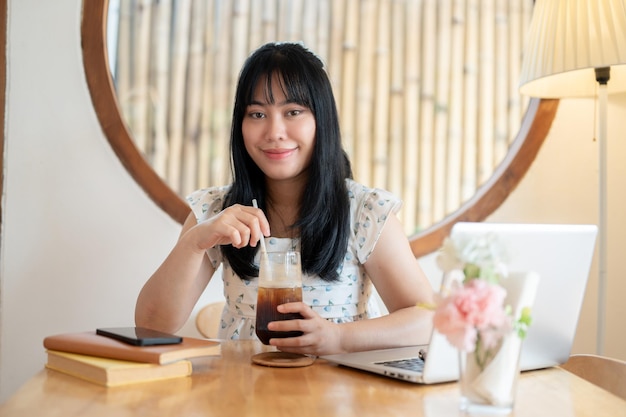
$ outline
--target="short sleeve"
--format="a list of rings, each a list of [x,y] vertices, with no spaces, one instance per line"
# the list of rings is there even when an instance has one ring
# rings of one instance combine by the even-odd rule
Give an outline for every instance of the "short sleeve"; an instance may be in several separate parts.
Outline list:
[[[185,198],[195,216],[198,223],[205,221],[222,211],[225,197],[231,186],[221,186],[219,187],[212,187],[199,190],[193,192]],[[222,263],[223,259],[221,252],[218,248],[209,248],[207,253],[214,268],[216,268]]]
[[[370,188],[349,180],[348,185],[351,202],[351,208],[353,232],[355,241],[357,258],[360,263],[365,263],[372,252],[380,236],[384,226],[390,214],[396,214],[402,206],[402,200],[393,194],[385,190],[374,188]]]

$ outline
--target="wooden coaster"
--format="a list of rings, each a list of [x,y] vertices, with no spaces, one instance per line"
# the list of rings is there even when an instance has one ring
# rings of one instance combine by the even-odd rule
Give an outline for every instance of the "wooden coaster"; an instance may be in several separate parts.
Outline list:
[[[314,364],[315,358],[304,355],[291,353],[282,352],[278,351],[279,352],[265,352],[253,355],[251,359],[253,363],[264,366],[273,367],[281,367],[285,368],[294,367],[304,367]]]

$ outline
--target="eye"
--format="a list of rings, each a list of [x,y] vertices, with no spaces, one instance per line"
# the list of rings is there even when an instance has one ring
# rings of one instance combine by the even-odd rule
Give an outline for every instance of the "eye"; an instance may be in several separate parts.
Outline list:
[[[261,112],[254,111],[248,113],[248,117],[252,118],[253,119],[261,119],[265,117],[265,115]]]
[[[306,110],[302,109],[292,109],[287,112],[287,116],[293,117],[297,116],[301,114]]]

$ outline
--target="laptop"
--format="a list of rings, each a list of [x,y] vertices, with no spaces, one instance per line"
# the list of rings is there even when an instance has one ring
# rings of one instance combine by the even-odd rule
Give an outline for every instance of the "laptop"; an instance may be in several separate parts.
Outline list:
[[[531,271],[539,275],[539,282],[532,310],[533,321],[522,345],[520,367],[522,371],[546,368],[565,363],[570,355],[594,252],[597,229],[595,225],[477,223],[461,222],[453,226],[451,233],[453,239],[462,241],[493,233],[504,247],[511,277],[523,275]],[[409,382],[427,384],[458,380],[458,352],[443,335],[434,330],[428,345],[331,355],[320,357],[333,363],[375,373]]]

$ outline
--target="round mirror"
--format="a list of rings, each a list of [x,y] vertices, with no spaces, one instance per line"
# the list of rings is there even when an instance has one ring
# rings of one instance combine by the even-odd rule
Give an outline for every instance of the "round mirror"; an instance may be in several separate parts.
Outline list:
[[[473,187],[469,196],[453,199],[457,205],[439,211],[439,217],[430,222],[422,222],[410,230],[412,248],[416,256],[424,255],[437,249],[456,221],[482,221],[499,206],[517,185],[534,159],[549,129],[558,105],[556,100],[530,100],[524,114],[508,116],[518,125],[517,133],[504,140],[496,137],[498,144],[484,152],[489,158],[482,156],[474,138],[474,149],[464,150],[469,159],[490,159],[487,170],[480,166],[475,167],[473,177],[484,176],[485,180],[472,178]],[[107,0],[91,0],[83,2],[83,17],[82,26],[83,58],[88,83],[95,109],[106,136],[118,156],[129,172],[155,202],[173,218],[182,223],[189,212],[189,208],[181,196],[182,191],[174,191],[170,179],[166,180],[153,169],[154,158],[146,156],[146,149],[132,138],[139,128],[129,128],[129,111],[124,117],[121,102],[125,103],[129,93],[122,97],[117,93],[110,70],[111,66],[107,44],[107,18],[109,10]],[[364,147],[354,147],[354,134],[359,134],[359,143],[364,142],[361,138],[373,126],[359,127],[358,119],[364,118],[368,120],[378,114],[384,113],[383,119],[386,126],[406,126],[411,124],[412,117],[394,121],[390,102],[384,111],[373,112],[371,103],[378,103],[380,99],[372,100],[373,91],[365,89],[362,84],[360,89],[346,90],[347,78],[338,77],[332,82],[341,86],[338,98],[340,113],[354,122],[346,128],[342,125],[345,134],[348,138],[346,146],[355,167],[355,178],[364,183],[389,189],[410,202],[402,210],[415,217],[415,213],[425,205],[435,205],[431,201],[427,204],[415,200],[412,194],[404,195],[405,184],[399,180],[400,193],[395,187],[368,180],[376,177],[375,173],[382,160],[386,166],[395,166],[401,170],[392,176],[403,178],[439,178],[460,167],[463,163],[459,158],[455,164],[434,172],[430,160],[443,153],[450,153],[449,146],[443,149],[435,149],[442,141],[443,136],[447,144],[454,141],[454,122],[448,122],[448,127],[442,136],[436,129],[437,124],[436,113],[452,113],[453,110],[435,101],[423,89],[414,105],[430,106],[430,112],[435,114],[431,130],[420,130],[405,135],[406,146],[419,146],[412,143],[425,136],[432,136],[430,142],[419,144],[423,156],[413,165],[405,159],[397,163],[391,157],[394,149],[385,146],[377,148],[375,136],[369,142],[369,153],[363,154]],[[512,98],[509,103],[495,100],[483,102],[483,107],[490,110],[481,113],[495,113],[497,108],[514,107]],[[362,79],[374,89],[378,84],[381,78],[356,72],[348,72],[355,80]],[[374,56],[386,55],[388,59],[385,65],[377,69],[379,74],[384,68],[391,71],[397,67],[387,53],[373,47],[370,53]],[[355,69],[368,67],[367,62],[342,57],[344,73],[347,67]],[[426,188],[439,191],[448,186],[448,183],[435,181],[431,184],[418,184],[417,188],[422,191]],[[479,119],[478,110],[474,109],[474,113],[468,113],[466,124],[475,131],[479,128],[472,125],[472,120]],[[239,54],[240,58],[232,67],[238,69],[247,55],[245,51]],[[361,107],[359,102],[345,99],[353,96],[357,99],[365,97],[368,104]],[[386,89],[394,94],[405,91],[405,89],[386,85]],[[441,10],[433,9],[433,17],[443,14],[453,23],[452,14],[445,15]],[[369,10],[369,21],[381,14],[381,10]],[[398,148],[395,152],[402,158],[408,148]],[[491,10],[494,23],[499,21],[497,11]],[[218,156],[223,164],[229,159],[227,154]],[[394,138],[393,132],[388,130],[382,136]],[[388,73],[382,79],[393,80],[393,74]],[[467,178],[462,173],[456,176],[467,183]],[[226,96],[223,100],[227,108],[231,103]],[[466,65],[461,72],[473,72]],[[482,129],[496,131],[495,127],[490,126]],[[451,62],[441,64],[450,69]],[[349,107],[356,108],[357,118],[353,109],[350,113]],[[482,89],[477,96],[486,95]],[[332,2],[333,6],[345,2]],[[407,82],[415,80],[405,76]],[[340,103],[348,103],[344,109]],[[334,71],[329,70],[332,80]],[[400,108],[407,103],[401,101]],[[428,84],[425,77],[421,82]],[[506,144],[503,152],[502,141]],[[400,53],[404,60],[406,54]],[[199,184],[201,186],[218,184]],[[154,131],[153,127],[146,130]],[[501,157],[493,156],[500,153]],[[515,0],[511,3],[520,3]],[[365,31],[364,36],[370,31]]]

